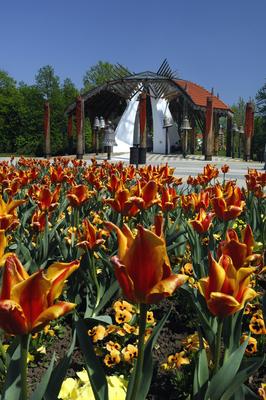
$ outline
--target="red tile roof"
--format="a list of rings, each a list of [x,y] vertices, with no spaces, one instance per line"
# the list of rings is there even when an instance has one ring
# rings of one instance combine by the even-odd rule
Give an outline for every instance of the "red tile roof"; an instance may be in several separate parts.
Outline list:
[[[202,107],[206,107],[207,101],[207,97],[212,96],[213,98],[213,107],[217,109],[226,110],[231,111],[230,107],[227,105],[216,96],[212,95],[213,94],[201,86],[192,82],[185,80],[176,80],[176,83],[184,89],[190,97],[193,102],[198,106]]]

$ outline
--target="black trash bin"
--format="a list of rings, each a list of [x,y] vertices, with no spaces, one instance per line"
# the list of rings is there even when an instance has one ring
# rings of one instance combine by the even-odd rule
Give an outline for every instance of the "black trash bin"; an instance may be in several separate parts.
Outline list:
[[[145,148],[139,147],[139,164],[146,164],[146,158],[147,148]]]
[[[139,151],[138,147],[130,147],[130,164],[138,164],[139,156]]]

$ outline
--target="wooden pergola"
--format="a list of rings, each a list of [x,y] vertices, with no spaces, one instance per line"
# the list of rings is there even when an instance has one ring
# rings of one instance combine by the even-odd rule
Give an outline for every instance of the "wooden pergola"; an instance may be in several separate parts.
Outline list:
[[[121,76],[121,68],[114,79],[87,92],[78,97],[76,101],[69,106],[66,111],[68,118],[68,135],[71,140],[73,132],[73,118],[76,122],[77,140],[77,157],[82,158],[84,152],[83,135],[84,118],[89,118],[92,127],[96,116],[103,116],[105,120],[113,120],[121,117],[129,100],[139,92],[139,115],[143,117],[140,122],[142,139],[139,147],[145,147],[147,142],[145,125],[149,122],[149,97],[160,98],[167,100],[173,118],[177,125],[180,136],[182,123],[185,116],[190,120],[191,132],[189,136],[188,148],[190,153],[194,155],[196,142],[196,131],[200,129],[203,139],[202,152],[207,160],[211,160],[213,155],[217,154],[218,150],[219,122],[219,117],[225,117],[227,121],[226,126],[226,155],[230,157],[232,153],[232,125],[233,111],[221,99],[198,84],[185,80],[176,78],[165,60],[157,73],[148,71],[137,74],[132,74],[125,70],[125,76]],[[247,159],[251,151],[247,149],[245,153]]]

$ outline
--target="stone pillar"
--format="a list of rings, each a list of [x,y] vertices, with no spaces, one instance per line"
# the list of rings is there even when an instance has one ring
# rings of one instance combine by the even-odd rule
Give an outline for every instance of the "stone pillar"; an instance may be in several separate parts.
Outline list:
[[[73,121],[72,114],[69,114],[68,117],[67,131],[68,145],[68,154],[72,154],[73,150]]]
[[[226,143],[226,155],[227,157],[231,157],[232,153],[232,117],[233,116],[229,115],[227,117],[227,126]]]
[[[244,157],[245,161],[246,161],[250,160],[251,148],[251,144],[252,136],[254,132],[254,108],[252,103],[248,102],[246,105],[245,120],[245,129],[244,127],[245,135],[245,140]]]
[[[83,132],[84,128],[84,101],[81,96],[78,96],[76,100],[76,122],[77,142],[77,159],[82,159],[84,154]]]
[[[51,155],[51,151],[50,132],[50,105],[48,101],[46,101],[44,105],[44,129],[45,143],[45,147],[44,152],[45,158],[49,158]]]
[[[208,161],[212,160],[213,148],[213,100],[211,96],[207,97],[206,116],[206,120],[205,141],[205,160]]]

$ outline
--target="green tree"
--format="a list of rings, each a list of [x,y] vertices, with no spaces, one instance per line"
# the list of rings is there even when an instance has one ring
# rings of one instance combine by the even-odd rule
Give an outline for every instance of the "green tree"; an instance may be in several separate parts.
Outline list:
[[[232,110],[234,113],[234,121],[237,125],[238,127],[243,126],[244,126],[245,120],[245,110],[246,104],[243,98],[241,97],[240,96],[237,103],[232,105]]]
[[[87,91],[99,85],[101,85],[109,81],[114,79],[114,76],[117,76],[117,69],[120,76],[125,76],[129,74],[128,68],[121,66],[116,67],[114,64],[108,63],[110,62],[99,61],[96,65],[92,66],[89,70],[87,70],[83,78],[83,83],[84,87],[83,91]]]
[[[60,91],[60,80],[58,76],[56,76],[53,68],[51,65],[47,65],[41,68],[40,68],[35,78],[36,85],[40,92],[42,94],[44,98],[50,101],[55,95],[57,93]]]
[[[256,96],[256,103],[259,114],[264,118],[266,118],[266,82],[263,87],[260,89],[259,90]]]

